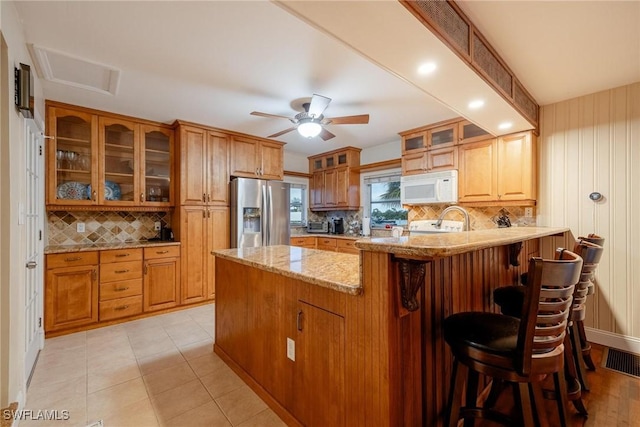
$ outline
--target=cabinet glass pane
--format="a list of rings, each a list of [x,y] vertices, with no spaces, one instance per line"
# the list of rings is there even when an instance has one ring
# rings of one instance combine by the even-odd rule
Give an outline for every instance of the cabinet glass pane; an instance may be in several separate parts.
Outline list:
[[[106,125],[104,131],[105,133],[105,156],[104,160],[105,174],[105,190],[104,197],[105,201],[113,201],[117,200],[128,201],[134,201],[134,175],[136,167],[134,156],[134,133],[132,129],[120,124]]]
[[[56,193],[57,199],[76,200],[89,200],[87,188],[91,182],[91,124],[80,117],[72,116],[56,117],[56,126],[57,130],[56,139]]]
[[[338,157],[338,163],[339,165],[346,164],[347,162],[347,155],[345,154],[340,154]]]
[[[436,146],[444,144],[451,144],[454,140],[454,132],[453,128],[448,128],[450,129],[445,129],[440,131],[436,131],[431,133],[431,147]]]
[[[468,123],[470,124],[465,124],[463,127],[463,132],[462,139],[466,139],[473,138],[479,136],[489,135],[489,133],[483,129],[476,125],[472,123]]]
[[[335,165],[333,157],[327,157],[325,161],[326,161],[326,167],[333,167]]]
[[[314,170],[321,170],[322,168],[322,161],[321,159],[317,159],[315,160],[314,161]]]
[[[144,189],[147,201],[168,202],[170,194],[170,140],[168,136],[158,131],[151,131],[144,134],[145,142],[145,172]]]
[[[424,139],[422,135],[414,137],[407,139],[405,139],[405,151],[411,150],[415,150],[425,148]]]

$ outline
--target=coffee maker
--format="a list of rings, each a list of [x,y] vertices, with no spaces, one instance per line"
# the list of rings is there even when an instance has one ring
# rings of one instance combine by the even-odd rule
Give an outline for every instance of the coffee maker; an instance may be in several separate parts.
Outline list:
[[[344,219],[342,218],[335,218],[332,220],[333,224],[333,234],[344,234]]]

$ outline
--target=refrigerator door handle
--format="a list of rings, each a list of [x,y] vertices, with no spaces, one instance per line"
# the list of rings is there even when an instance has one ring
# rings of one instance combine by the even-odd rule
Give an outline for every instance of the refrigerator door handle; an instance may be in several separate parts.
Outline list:
[[[269,208],[270,206],[269,199],[267,196],[267,183],[263,183],[262,188],[262,213],[261,217],[262,235],[262,246],[267,246],[269,241],[268,239],[269,227],[268,216],[269,218]]]
[[[268,183],[268,212],[267,219],[268,217],[267,236],[268,236],[267,245],[272,244],[271,239],[271,232],[274,225],[273,199],[272,187],[270,183]]]

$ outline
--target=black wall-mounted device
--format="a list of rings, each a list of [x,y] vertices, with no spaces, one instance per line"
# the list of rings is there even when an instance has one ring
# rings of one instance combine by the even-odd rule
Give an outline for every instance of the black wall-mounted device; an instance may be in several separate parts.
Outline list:
[[[20,67],[15,69],[15,103],[17,108],[25,118],[34,118],[33,77],[30,66],[25,64],[20,63]]]

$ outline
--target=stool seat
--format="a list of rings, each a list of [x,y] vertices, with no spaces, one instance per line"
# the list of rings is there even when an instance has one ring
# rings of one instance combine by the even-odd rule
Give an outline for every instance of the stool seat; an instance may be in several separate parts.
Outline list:
[[[517,336],[521,321],[517,318],[488,312],[464,312],[455,314],[446,318],[443,324],[445,340],[452,347],[460,348],[473,347],[497,355],[513,356],[517,348]]]

